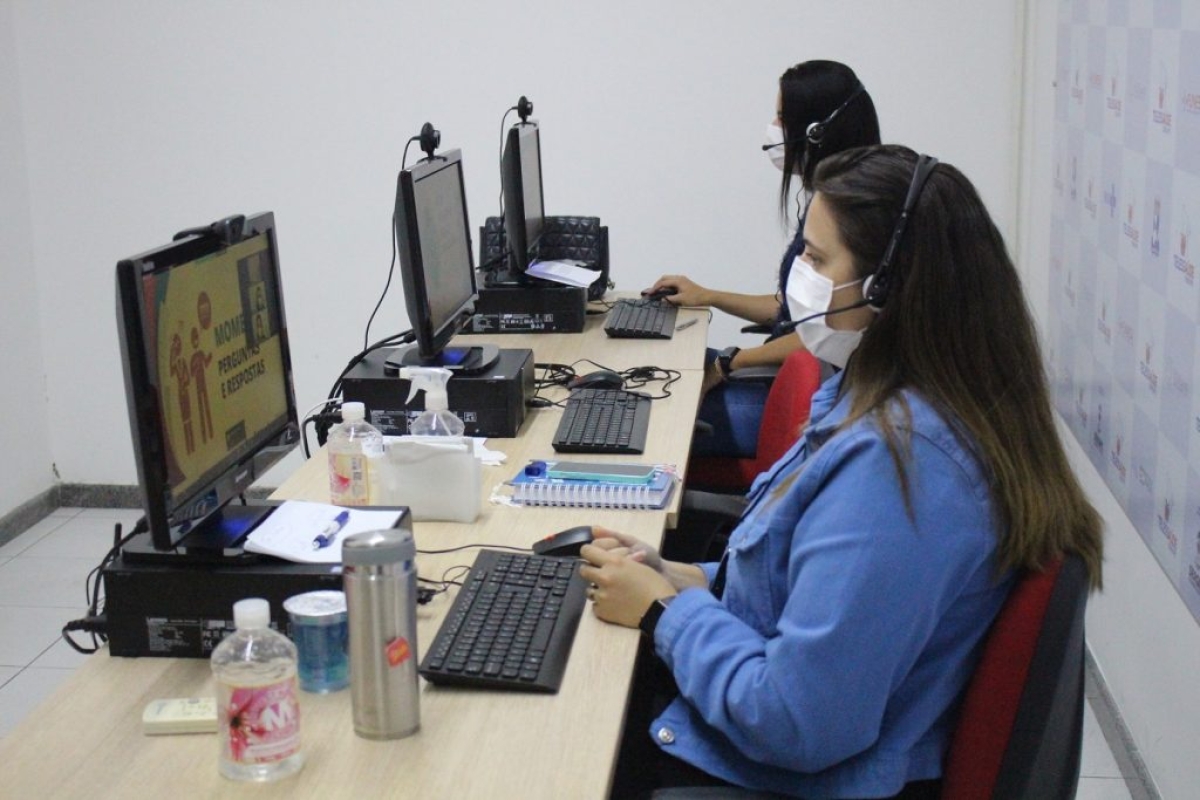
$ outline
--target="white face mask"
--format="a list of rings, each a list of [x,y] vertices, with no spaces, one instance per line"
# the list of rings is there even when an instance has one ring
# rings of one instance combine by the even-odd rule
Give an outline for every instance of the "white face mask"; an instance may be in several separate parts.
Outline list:
[[[834,291],[860,283],[862,279],[835,286],[830,278],[821,275],[808,263],[798,257],[794,261],[788,278],[786,296],[788,307],[792,320],[801,320],[816,314],[824,314],[830,310]],[[798,324],[796,331],[812,355],[843,369],[861,340],[863,331],[837,330],[829,327],[824,316],[818,316]]]
[[[786,147],[782,127],[773,123],[768,125],[765,144],[769,149],[764,150],[774,165],[782,172],[785,167],[785,153]]]

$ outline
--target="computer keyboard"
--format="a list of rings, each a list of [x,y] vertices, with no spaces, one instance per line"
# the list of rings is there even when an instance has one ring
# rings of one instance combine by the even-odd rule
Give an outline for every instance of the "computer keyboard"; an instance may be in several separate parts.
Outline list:
[[[585,600],[586,582],[579,576],[576,559],[486,550],[481,550],[418,671],[431,683],[555,693],[560,687]]]
[[[647,338],[668,339],[672,338],[676,321],[677,307],[667,302],[643,300],[618,300],[608,313],[604,328],[607,336],[617,338]]]
[[[650,413],[650,399],[643,394],[611,389],[576,389],[569,397],[552,442],[553,449],[558,452],[638,454],[644,452]]]

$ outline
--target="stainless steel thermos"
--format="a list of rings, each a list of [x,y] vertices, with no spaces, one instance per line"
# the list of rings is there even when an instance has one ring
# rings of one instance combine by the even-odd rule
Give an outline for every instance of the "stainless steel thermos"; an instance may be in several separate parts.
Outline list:
[[[398,528],[352,534],[344,540],[342,550],[348,621],[348,642],[353,723],[357,734],[367,739],[395,739],[414,734],[420,726],[416,616],[417,598],[416,550],[407,510]]]

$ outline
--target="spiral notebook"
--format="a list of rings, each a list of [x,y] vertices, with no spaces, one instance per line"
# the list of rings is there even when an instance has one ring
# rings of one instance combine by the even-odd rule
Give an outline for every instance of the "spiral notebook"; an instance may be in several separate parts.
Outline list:
[[[543,506],[632,509],[660,509],[665,507],[671,496],[675,485],[675,473],[667,467],[656,467],[648,482],[636,484],[598,480],[555,478],[544,475],[532,475],[522,471],[508,483],[512,488],[512,500],[520,505]]]

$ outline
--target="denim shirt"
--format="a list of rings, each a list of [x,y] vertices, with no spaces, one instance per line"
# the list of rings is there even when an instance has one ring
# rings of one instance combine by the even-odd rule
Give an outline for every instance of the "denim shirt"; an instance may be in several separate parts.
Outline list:
[[[868,418],[835,432],[849,409],[849,398],[838,399],[841,374],[828,380],[813,398],[812,423],[796,445],[752,486],[749,507],[730,539],[722,598],[700,588],[685,589],[663,613],[655,633],[655,649],[675,675],[681,694],[651,726],[651,737],[670,754],[737,785],[806,797],[874,797],[898,793],[906,782],[939,777],[961,694],[978,658],[979,645],[1012,584],[1012,574],[997,574],[993,503],[980,465],[938,413],[918,396],[906,393],[911,424],[893,407],[891,418],[912,440],[906,463],[913,517],[907,511],[894,461],[876,424]],[[702,565],[711,582],[718,565]]]

